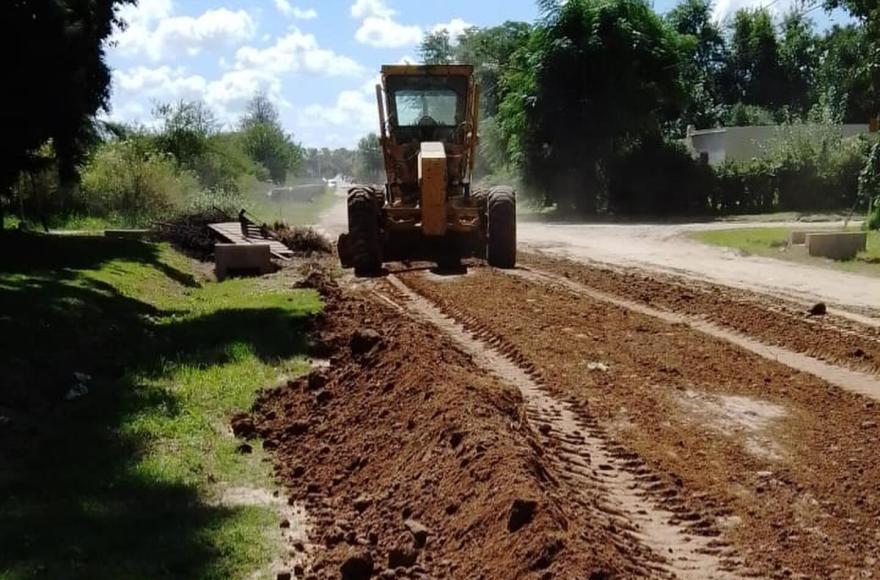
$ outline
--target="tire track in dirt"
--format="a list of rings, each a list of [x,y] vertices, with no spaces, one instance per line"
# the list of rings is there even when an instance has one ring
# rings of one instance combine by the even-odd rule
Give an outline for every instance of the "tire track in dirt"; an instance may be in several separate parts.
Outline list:
[[[829,307],[825,316],[809,317],[805,315],[815,304],[805,304],[775,295],[762,294],[688,278],[594,263],[578,264],[537,254],[523,256],[523,266],[562,276],[600,291],[653,307],[708,321],[753,337],[764,343],[772,344],[822,360],[831,364],[880,376],[880,319],[847,316]]]
[[[505,274],[541,284],[555,285],[572,293],[615,305],[635,312],[673,324],[683,324],[697,331],[712,337],[723,340],[769,360],[780,363],[793,369],[810,374],[840,388],[880,401],[880,379],[873,375],[833,365],[809,356],[789,350],[779,346],[766,344],[740,333],[725,329],[711,322],[688,316],[658,309],[626,299],[615,296],[559,275],[536,269],[503,270]]]
[[[388,300],[403,303],[412,314],[438,328],[481,367],[518,388],[527,404],[527,415],[537,426],[563,480],[579,491],[583,500],[582,507],[607,522],[608,530],[619,532],[620,548],[625,550],[628,542],[636,542],[648,547],[653,553],[652,561],[642,563],[646,573],[667,577],[689,579],[717,578],[726,579],[741,577],[741,560],[727,542],[719,538],[723,523],[703,514],[689,512],[676,497],[677,492],[665,486],[635,454],[609,441],[596,420],[570,403],[555,398],[542,386],[540,376],[528,361],[484,328],[473,328],[454,313],[444,311],[430,300],[414,291],[395,275],[386,278],[393,297]]]

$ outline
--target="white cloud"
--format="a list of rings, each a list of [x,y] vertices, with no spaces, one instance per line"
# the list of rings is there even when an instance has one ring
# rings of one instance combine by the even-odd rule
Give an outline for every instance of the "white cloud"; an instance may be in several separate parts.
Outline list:
[[[753,9],[760,8],[768,4],[762,0],[719,0],[714,4],[713,13],[713,17],[716,22],[724,22],[728,17],[732,17],[734,13],[741,9]],[[791,9],[795,4],[795,0],[778,0],[770,4],[769,9],[773,14],[783,14]]]
[[[329,135],[333,133],[333,128],[344,129],[344,133],[350,136],[351,143],[341,143],[348,146],[365,133],[378,130],[378,116],[375,92],[375,84],[381,79],[377,76],[371,76],[362,83],[359,88],[340,91],[333,105],[312,104],[297,111],[296,124],[307,132],[311,129],[320,129],[322,140],[329,142]]]
[[[167,66],[152,68],[140,66],[131,69],[115,71],[113,85],[116,92],[121,95],[144,97],[155,97],[163,100],[186,99],[199,99],[203,97],[207,84],[205,78],[199,75],[189,75],[183,67],[172,68]]]
[[[363,69],[357,62],[350,58],[320,47],[314,35],[304,33],[295,27],[291,27],[290,31],[284,36],[277,39],[274,45],[261,49],[250,46],[241,47],[236,51],[234,68],[241,70],[252,69],[272,72],[277,74],[303,71],[313,74],[332,76],[359,74]]]
[[[368,17],[387,18],[391,18],[396,12],[386,5],[383,0],[357,0],[351,7],[351,16],[357,19],[364,19]]]
[[[274,0],[275,5],[277,10],[283,15],[294,19],[307,20],[317,18],[317,11],[311,8],[305,9],[293,5],[287,0]]]
[[[423,36],[423,30],[417,25],[403,25],[390,18],[367,17],[361,24],[355,34],[355,39],[361,43],[376,47],[389,48],[407,46],[419,43]]]
[[[437,24],[431,28],[431,33],[436,33],[445,30],[449,33],[450,39],[453,43],[457,43],[459,36],[466,30],[474,26],[474,25],[460,18],[454,18],[449,21],[450,22]]]
[[[129,26],[146,25],[169,16],[172,12],[172,4],[171,0],[141,0],[136,4],[125,4],[120,7],[118,13],[119,17],[126,22]]]
[[[278,77],[266,71],[254,70],[233,70],[223,74],[220,79],[210,82],[206,87],[204,99],[206,103],[214,109],[220,120],[230,125],[234,123],[243,111],[248,101],[258,92],[264,92],[271,101],[283,107],[292,106],[282,95],[282,83]]]
[[[122,54],[131,55],[145,54],[150,60],[157,61],[170,56],[175,56],[183,52],[190,55],[196,55],[205,50],[214,50],[232,45],[252,37],[256,29],[256,24],[248,13],[243,10],[233,11],[222,8],[207,11],[197,17],[183,16],[171,16],[172,4],[166,0],[149,0],[137,9],[129,11],[128,27],[114,37]]]
[[[143,123],[148,112],[146,108],[143,104],[136,101],[128,101],[117,107],[113,107],[110,111],[100,114],[99,118],[106,120],[123,123]]]
[[[372,46],[385,48],[407,46],[419,43],[424,35],[421,26],[401,24],[394,19],[396,12],[392,9],[382,0],[358,0],[351,6],[351,16],[357,19],[361,19],[361,23],[355,34],[355,38],[358,42]]]

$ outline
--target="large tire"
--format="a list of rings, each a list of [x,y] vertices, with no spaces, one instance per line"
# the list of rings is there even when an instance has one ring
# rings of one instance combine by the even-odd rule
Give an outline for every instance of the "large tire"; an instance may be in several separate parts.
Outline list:
[[[353,188],[349,193],[347,206],[349,227],[348,244],[349,258],[357,276],[374,276],[380,273],[382,263],[380,229],[380,208],[372,191],[366,188]]]
[[[512,188],[505,186],[492,187],[488,195],[486,215],[487,219],[487,259],[490,265],[499,268],[514,268],[516,264],[516,215],[515,194]]]

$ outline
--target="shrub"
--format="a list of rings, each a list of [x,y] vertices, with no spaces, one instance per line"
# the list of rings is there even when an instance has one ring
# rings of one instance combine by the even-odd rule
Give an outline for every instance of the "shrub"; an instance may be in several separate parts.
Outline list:
[[[650,138],[636,142],[629,147],[608,166],[608,210],[614,213],[662,215],[684,215],[703,214],[710,211],[709,197],[715,181],[711,168],[694,160],[683,145],[656,138]]]
[[[724,119],[724,125],[737,127],[744,126],[772,125],[777,123],[773,113],[768,109],[755,105],[749,105],[739,102],[731,107]]]
[[[748,213],[780,211],[813,211],[850,209],[857,201],[858,175],[866,157],[868,141],[862,137],[843,138],[836,127],[829,125],[789,125],[766,145],[761,157],[742,162],[729,162],[715,168],[716,181],[712,199],[712,208],[722,213]]]
[[[83,210],[92,215],[122,214],[146,220],[167,214],[177,207],[183,207],[199,190],[198,180],[190,173],[179,169],[177,164],[170,156],[142,147],[134,140],[123,140],[104,143],[83,170],[80,201]]]
[[[766,158],[776,176],[779,199],[777,209],[783,211],[810,211],[849,208],[856,201],[858,173],[864,161],[864,149],[862,141],[857,138],[844,139],[838,129],[832,125],[792,125],[787,127],[767,145]]]
[[[867,229],[880,229],[880,142],[875,142],[871,147],[864,166],[860,173],[858,182],[859,188],[859,198],[868,200],[869,212],[865,225]]]

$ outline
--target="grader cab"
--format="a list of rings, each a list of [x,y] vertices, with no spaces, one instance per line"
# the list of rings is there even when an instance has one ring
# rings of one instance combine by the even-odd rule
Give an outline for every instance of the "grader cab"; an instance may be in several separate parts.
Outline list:
[[[516,222],[515,193],[511,188],[502,186],[485,189],[472,189],[471,184],[478,142],[479,88],[474,82],[471,65],[385,65],[381,71],[382,83],[376,86],[380,131],[379,139],[383,154],[386,179],[384,187],[356,186],[348,194],[348,232],[340,236],[338,250],[343,267],[354,267],[356,275],[376,275],[384,262],[426,260],[446,266],[458,263],[465,257],[485,258],[492,266],[511,269],[516,263]]]

